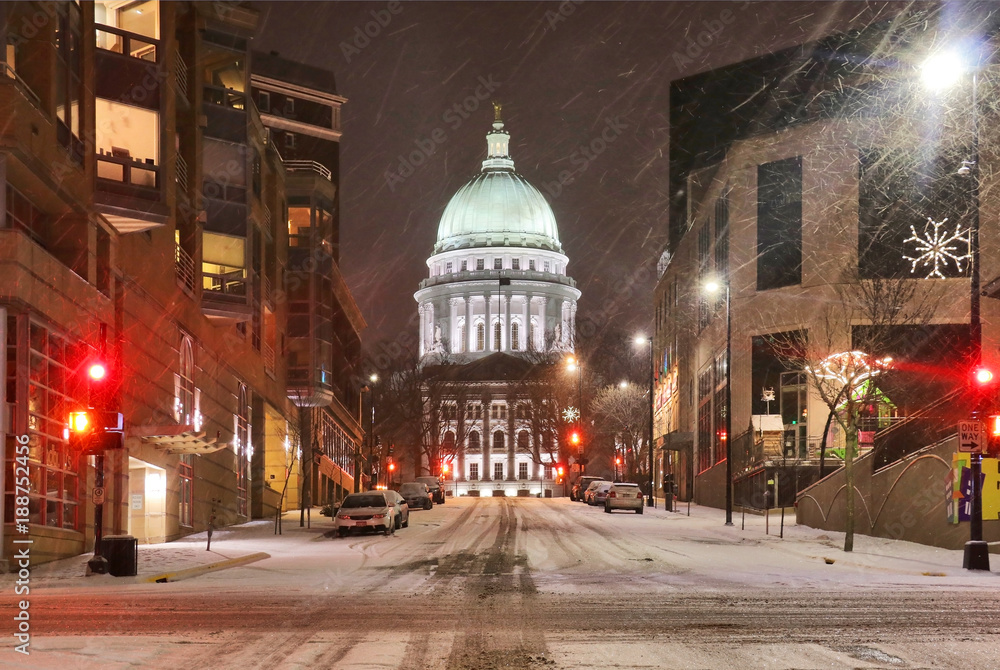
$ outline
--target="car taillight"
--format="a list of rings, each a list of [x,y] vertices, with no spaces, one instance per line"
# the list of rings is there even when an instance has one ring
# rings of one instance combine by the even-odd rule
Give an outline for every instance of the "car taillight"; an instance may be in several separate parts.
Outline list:
[[[614,498],[616,497],[616,493],[614,492],[609,492],[608,495],[609,498]]]
[[[643,497],[643,493],[640,491],[637,495],[636,497],[641,500]]]
[[[373,518],[377,519],[384,518],[388,515],[384,513],[381,514],[373,514],[372,517]]]

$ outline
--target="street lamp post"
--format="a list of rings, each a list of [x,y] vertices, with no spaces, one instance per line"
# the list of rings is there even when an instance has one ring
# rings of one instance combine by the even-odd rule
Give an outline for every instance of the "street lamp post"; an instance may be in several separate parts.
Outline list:
[[[970,221],[969,242],[970,276],[970,360],[972,369],[978,368],[982,361],[982,329],[980,307],[980,228],[978,206],[978,71],[979,63],[970,68],[956,52],[942,52],[929,57],[922,65],[922,78],[927,87],[940,90],[957,83],[962,74],[971,69],[971,115],[973,142],[973,155],[971,160],[964,161],[957,174],[972,177],[977,200],[977,210]],[[989,570],[988,544],[982,539],[982,525],[981,454],[973,453],[970,459],[970,467],[972,482],[970,521],[970,540],[965,544],[964,551],[963,567],[972,570]],[[976,407],[976,419],[980,408]]]
[[[579,447],[578,462],[580,466],[580,477],[584,474],[586,465],[585,456],[584,458],[586,441],[585,437],[582,433],[583,418],[582,409],[582,364],[576,359],[571,356],[568,360],[568,366],[571,371],[576,371],[578,383],[578,415],[576,421],[577,428],[576,433],[579,439]]]
[[[370,488],[377,488],[377,481],[373,474],[373,463],[376,441],[374,433],[374,429],[376,409],[375,386],[379,379],[378,375],[373,373],[369,377],[371,384],[371,399],[370,397],[371,409],[369,419],[368,444],[367,455],[368,471],[370,479]],[[378,471],[381,473],[381,466]]]
[[[654,370],[653,347],[653,340],[652,336],[644,338],[640,336],[634,341],[640,345],[644,343],[648,345],[649,366],[648,373],[648,388],[649,404],[648,427],[648,468],[649,486],[647,502],[647,507],[654,507],[655,503],[653,490],[654,484],[653,432],[653,416],[654,402],[653,398],[654,388]]]
[[[732,422],[731,374],[732,360],[732,333],[731,310],[731,296],[730,285],[727,280],[724,285],[725,293],[726,323],[726,339],[725,358],[726,362],[725,381],[725,433],[724,437],[726,461],[726,487],[725,496],[726,526],[732,526],[733,501],[732,482],[732,451],[731,444]],[[705,285],[706,290],[711,293],[716,293],[724,287],[718,282],[712,281]]]

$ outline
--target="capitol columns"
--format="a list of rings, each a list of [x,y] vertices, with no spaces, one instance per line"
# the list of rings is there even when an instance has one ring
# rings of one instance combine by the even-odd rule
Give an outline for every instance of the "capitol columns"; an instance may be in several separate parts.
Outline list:
[[[525,294],[522,304],[522,321],[520,337],[521,339],[520,345],[523,350],[527,350],[533,347],[528,343],[532,333],[530,321],[530,306],[531,298],[530,294]]]
[[[512,350],[511,345],[511,294],[509,291],[503,296],[504,304],[504,321],[501,328],[502,338],[501,349]],[[503,345],[505,341],[506,346]]]
[[[426,330],[425,307],[426,303],[422,303],[418,305],[419,325],[419,354],[422,358],[426,353]]]
[[[461,353],[460,331],[458,323],[459,319],[459,309],[463,302],[463,298],[459,297],[451,297],[449,300],[450,313],[449,314],[449,343],[451,353]]]
[[[467,296],[465,299],[466,313],[465,325],[466,351],[471,352],[475,351],[475,330],[473,320],[473,304],[471,296]]]
[[[547,337],[548,333],[547,310],[547,296],[542,296],[538,297],[539,311],[540,316],[539,321],[540,333],[541,337],[539,350],[543,352],[547,352]]]

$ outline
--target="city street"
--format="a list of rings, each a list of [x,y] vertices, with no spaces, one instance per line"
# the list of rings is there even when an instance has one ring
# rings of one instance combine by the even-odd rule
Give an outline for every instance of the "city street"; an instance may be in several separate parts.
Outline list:
[[[410,526],[390,536],[332,537],[330,519],[314,516],[311,531],[287,524],[279,538],[268,521],[216,533],[211,554],[204,552],[204,538],[140,549],[140,562],[157,561],[158,551],[202,552],[204,562],[263,551],[271,558],[171,583],[133,583],[129,578],[84,577],[73,566],[38,566],[30,594],[31,656],[4,652],[4,667],[367,668],[809,668],[991,668],[1000,650],[1000,614],[996,574],[963,571],[960,552],[858,536],[853,554],[840,551],[842,536],[787,524],[781,540],[776,516],[766,536],[763,518],[755,516],[726,528],[721,510],[682,506],[679,512],[612,513],[564,499],[459,499],[411,515]],[[16,612],[13,575],[3,576],[0,606],[8,615]]]

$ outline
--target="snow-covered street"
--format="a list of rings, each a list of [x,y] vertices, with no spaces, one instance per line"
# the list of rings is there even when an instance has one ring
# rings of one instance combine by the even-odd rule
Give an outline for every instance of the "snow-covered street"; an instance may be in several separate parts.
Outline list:
[[[30,594],[33,637],[30,657],[8,653],[4,667],[47,668],[94,667],[579,668],[883,668],[887,667],[992,668],[1000,648],[996,574],[963,571],[961,552],[858,536],[854,553],[841,552],[842,536],[794,526],[790,516],[780,539],[778,517],[772,517],[768,536],[761,516],[735,517],[735,527],[725,527],[721,510],[693,507],[690,513],[647,509],[643,515],[604,511],[565,499],[461,498],[411,516],[410,526],[389,537],[374,535],[335,539],[328,518],[314,516],[311,530],[286,521],[284,535],[274,536],[272,522],[256,522],[216,533],[209,553],[201,536],[166,545],[140,547],[140,576],[264,552],[268,558],[170,583],[138,583],[126,578],[82,577],[83,558],[36,568]],[[14,607],[13,575],[3,579],[3,607]]]

